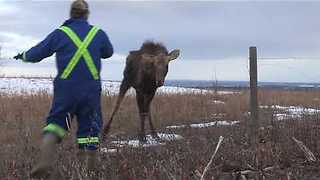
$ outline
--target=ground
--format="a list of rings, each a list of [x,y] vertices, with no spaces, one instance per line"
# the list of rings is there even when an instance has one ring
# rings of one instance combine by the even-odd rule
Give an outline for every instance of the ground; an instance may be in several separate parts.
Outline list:
[[[242,90],[234,94],[216,93],[163,93],[156,96],[152,105],[153,116],[158,132],[181,135],[183,139],[168,141],[163,145],[143,147],[135,147],[127,145],[119,147],[113,142],[121,140],[135,139],[138,128],[138,117],[136,104],[133,95],[127,97],[115,119],[109,136],[106,141],[102,143],[101,148],[115,148],[116,152],[109,153],[103,152],[99,153],[101,158],[97,167],[96,179],[104,179],[121,180],[130,179],[134,180],[176,179],[187,180],[200,179],[215,149],[220,136],[225,137],[204,179],[230,180],[235,179],[292,179],[320,179],[319,167],[320,149],[320,129],[319,114],[317,110],[320,106],[320,92],[313,90],[296,91],[261,89],[259,93],[260,115],[260,126],[265,127],[257,130],[257,142],[253,143],[249,128],[248,91]],[[1,94],[0,99],[0,112],[1,122],[0,141],[3,146],[0,150],[0,179],[28,179],[28,175],[37,155],[41,133],[41,129],[44,125],[43,120],[48,112],[52,97],[50,93],[44,92],[37,92],[29,95],[17,94]],[[63,141],[57,154],[57,161],[54,167],[53,179],[90,179],[89,175],[80,168],[76,156],[77,148],[75,142],[76,123],[74,122],[71,131]],[[104,119],[110,117],[111,108],[115,101],[114,94],[104,93],[102,102]],[[317,161],[308,161],[304,153],[293,140],[293,136],[300,141],[317,157]]]

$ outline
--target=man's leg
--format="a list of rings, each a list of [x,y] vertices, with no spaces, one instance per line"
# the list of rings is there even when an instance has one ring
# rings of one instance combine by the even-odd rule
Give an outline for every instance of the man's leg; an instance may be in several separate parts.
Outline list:
[[[51,168],[56,158],[56,151],[57,145],[62,139],[66,133],[69,128],[70,120],[67,115],[68,108],[65,104],[61,102],[61,99],[55,97],[53,100],[52,108],[49,115],[47,119],[47,126],[43,129],[44,135],[40,147],[40,153],[37,161],[31,172],[30,176],[34,178],[44,178],[51,174]]]
[[[98,156],[99,140],[100,142],[98,134],[96,135],[89,135],[85,137],[84,136],[80,136],[78,135],[77,141],[79,149],[78,156],[78,158],[81,164],[81,166],[84,165],[85,169],[87,169],[90,173],[95,171],[96,168],[98,163]]]
[[[93,173],[97,167],[98,161],[98,150],[100,142],[100,134],[102,126],[101,108],[100,103],[100,93],[90,93],[87,97],[82,100],[82,103],[80,103],[76,112],[78,123],[77,142],[79,146],[79,159],[85,166],[89,173]]]
[[[66,130],[58,125],[52,123],[47,125],[44,129],[44,134],[40,147],[40,154],[39,156],[36,164],[29,175],[33,178],[44,178],[48,176],[52,173],[52,167],[55,161],[57,152],[56,149],[57,149],[57,145],[62,139],[66,132]]]
[[[94,172],[98,166],[97,165],[99,161],[98,160],[98,152],[97,148],[95,149],[79,148],[79,151],[77,155],[80,163],[80,167],[86,169],[90,174]]]
[[[42,142],[40,146],[40,155],[37,163],[32,170],[30,176],[33,178],[45,178],[50,175],[50,170],[52,167],[53,163],[55,159],[56,151],[56,145],[59,141],[59,137],[52,133],[48,133],[46,134],[45,134],[42,140]]]

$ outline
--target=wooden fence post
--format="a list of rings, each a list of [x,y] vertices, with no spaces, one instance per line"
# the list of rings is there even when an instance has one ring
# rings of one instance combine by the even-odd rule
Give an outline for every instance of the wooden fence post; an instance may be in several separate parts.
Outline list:
[[[250,70],[250,115],[251,118],[249,119],[251,120],[250,125],[250,135],[253,141],[254,142],[255,142],[257,133],[257,130],[259,126],[258,105],[258,92],[257,85],[258,81],[257,68],[257,48],[255,47],[250,47],[249,50]]]

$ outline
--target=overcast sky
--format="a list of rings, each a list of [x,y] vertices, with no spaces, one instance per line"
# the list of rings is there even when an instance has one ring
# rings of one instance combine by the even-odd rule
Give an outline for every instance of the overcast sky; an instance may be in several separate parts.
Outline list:
[[[140,2],[124,1],[93,1],[89,1],[91,13],[89,22],[98,26],[107,32],[114,46],[116,54],[111,61],[104,63],[104,79],[120,80],[122,76],[123,63],[128,51],[139,48],[144,40],[150,39],[164,43],[169,50],[177,48],[181,49],[181,56],[170,68],[168,79],[198,79],[211,80],[216,73],[218,80],[248,80],[248,74],[247,59],[249,46],[258,46],[259,57],[272,58],[284,58],[273,60],[259,60],[259,81],[296,81],[319,82],[320,73],[317,69],[320,65],[320,2],[290,1],[276,2],[251,1],[247,2],[213,2],[181,1],[177,2],[159,1]],[[0,43],[3,47],[2,56],[10,57],[19,52],[30,48],[64,22],[69,16],[70,1],[28,1],[0,0]],[[54,66],[53,60],[48,60],[41,65],[23,65],[15,63],[7,63],[8,68],[1,71],[9,74],[14,72],[14,67],[25,68],[32,68],[31,73],[39,73],[44,66]],[[26,71],[18,71],[22,73],[30,73]]]

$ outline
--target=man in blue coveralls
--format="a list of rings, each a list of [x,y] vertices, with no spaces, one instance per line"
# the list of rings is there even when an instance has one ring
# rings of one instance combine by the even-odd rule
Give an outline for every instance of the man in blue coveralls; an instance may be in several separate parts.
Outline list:
[[[93,170],[97,157],[97,150],[99,143],[99,137],[102,124],[100,96],[101,96],[101,83],[100,78],[101,62],[101,58],[108,58],[112,56],[113,52],[113,48],[106,33],[102,30],[90,25],[87,21],[89,13],[88,3],[83,0],[77,0],[72,3],[70,14],[71,18],[65,22],[62,26],[51,33],[40,43],[26,52],[20,53],[13,58],[22,60],[25,62],[35,63],[56,53],[56,61],[58,73],[54,81],[54,96],[50,112],[46,120],[47,124],[44,130],[44,134],[40,150],[40,157],[37,163],[31,172],[31,177],[44,177],[50,174],[50,170],[53,162],[56,148],[56,144],[60,142],[69,129],[69,114],[76,116],[78,121],[77,142],[79,146],[79,152],[80,158],[86,162],[87,168]]]

